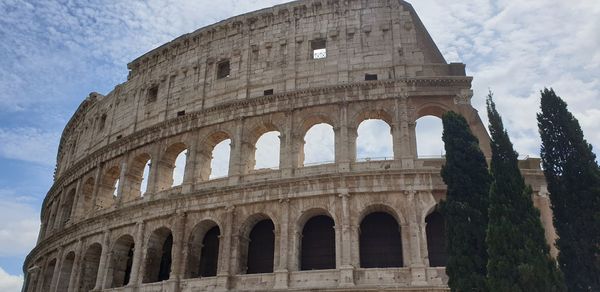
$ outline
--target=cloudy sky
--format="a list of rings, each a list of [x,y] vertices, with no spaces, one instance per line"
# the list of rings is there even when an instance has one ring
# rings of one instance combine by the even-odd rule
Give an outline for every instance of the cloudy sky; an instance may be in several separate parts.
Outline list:
[[[105,94],[127,78],[126,64],[142,54],[180,35],[231,16],[284,2],[276,0],[207,0],[167,1],[51,0],[40,1],[18,0],[2,0],[0,7],[0,291],[19,291],[22,279],[21,264],[25,256],[35,243],[39,221],[40,204],[51,184],[57,146],[62,129],[80,102],[93,90]],[[600,121],[600,0],[561,1],[557,0],[482,0],[476,1],[412,0],[414,6],[447,60],[467,63],[468,74],[475,77],[473,105],[484,114],[484,98],[489,88],[494,91],[497,104],[517,149],[523,155],[538,155],[540,141],[536,129],[535,113],[538,109],[539,90],[546,86],[554,88],[567,102],[582,125],[587,138],[596,148],[600,147],[600,132],[596,128]],[[366,143],[363,150],[366,156],[388,156],[389,149]],[[424,154],[439,155],[439,144],[422,150]],[[437,140],[438,132],[432,130],[422,135]],[[419,128],[432,129],[431,122],[421,122]],[[314,137],[323,136],[326,127]]]

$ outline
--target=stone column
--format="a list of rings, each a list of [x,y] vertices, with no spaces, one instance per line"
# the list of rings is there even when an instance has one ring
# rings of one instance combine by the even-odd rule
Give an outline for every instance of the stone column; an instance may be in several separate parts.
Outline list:
[[[131,188],[130,185],[132,182],[128,178],[127,171],[128,173],[128,162],[129,158],[125,158],[121,163],[120,167],[119,182],[117,186],[117,188],[116,205],[120,205],[124,200],[124,195],[130,195]]]
[[[92,211],[84,215],[84,217],[87,217],[91,215],[94,211],[98,209],[97,206],[97,198],[100,187],[101,176],[103,167],[102,163],[97,165],[95,175],[94,181],[94,185],[92,195]]]
[[[43,261],[42,267],[40,270],[40,275],[39,280],[35,289],[36,292],[49,292],[47,291],[43,291],[43,287],[45,284],[46,279],[45,275],[48,263],[48,258],[46,257]]]
[[[238,118],[236,121],[235,133],[231,143],[231,147],[228,177],[229,175],[229,185],[236,185],[239,183],[242,173],[241,171],[243,167],[242,149],[243,147],[243,130],[244,122],[243,118]]]
[[[347,103],[343,102],[339,108],[340,125],[334,129],[335,135],[335,159],[338,166],[339,171],[345,172],[350,170],[350,162],[354,161],[353,157],[350,152],[351,147],[352,148],[348,130],[347,111]]]
[[[281,210],[280,214],[282,214],[281,219],[279,237],[279,263],[274,272],[275,274],[275,289],[288,289],[288,269],[289,247],[289,204],[290,200],[286,198],[280,200]]]
[[[285,126],[280,135],[280,163],[279,167],[282,173],[282,177],[291,177],[293,174],[293,169],[295,165],[293,163],[293,134],[293,111],[290,110],[285,113],[286,117]]]
[[[223,235],[219,237],[220,244],[220,248],[218,258],[217,286],[219,291],[224,291],[228,290],[229,286],[229,280],[230,276],[233,272],[232,270],[231,263],[236,256],[232,256],[233,221],[235,207],[230,205],[225,208],[225,218],[223,226]]]
[[[78,285],[78,279],[80,272],[81,259],[83,251],[82,250],[83,243],[81,239],[79,239],[75,250],[75,258],[74,258],[72,270],[69,281],[69,288],[67,292],[72,292],[77,290],[76,285]]]
[[[59,292],[61,291],[57,291],[57,288],[62,267],[63,261],[63,254],[64,248],[60,247],[57,255],[55,267],[54,269],[49,292]]]
[[[354,280],[354,267],[352,264],[352,246],[351,221],[349,201],[350,195],[347,189],[341,189],[339,195],[341,199],[342,203],[341,234],[341,253],[340,278],[339,287],[351,287],[355,285]]]
[[[194,185],[198,180],[196,176],[196,168],[198,156],[197,154],[199,145],[198,140],[197,133],[192,134],[192,141],[187,150],[186,162],[183,181],[182,188],[183,194],[191,191]]]
[[[417,202],[417,191],[406,191],[406,208],[407,212],[406,217],[408,228],[407,232],[401,235],[408,233],[409,238],[408,242],[409,246],[403,249],[409,249],[410,261],[409,267],[411,271],[412,279],[412,285],[419,286],[427,285],[425,266],[421,251],[421,233],[419,221],[420,221],[417,216],[417,212],[420,208]]]
[[[184,260],[183,258],[184,240],[184,236],[186,232],[186,222],[187,214],[183,212],[179,212],[174,216],[176,216],[176,220],[173,232],[176,236],[174,236],[173,248],[172,253],[173,258],[172,263],[172,267],[169,280],[179,281],[183,276],[184,267],[183,269]]]
[[[151,159],[150,168],[147,185],[146,192],[147,195],[151,195],[156,193],[158,189],[158,177],[160,165],[161,153],[160,143],[159,143],[153,147],[152,152]]]
[[[82,178],[80,177],[77,181],[76,186],[74,199],[69,217],[69,221],[70,223],[74,222],[77,217],[77,219],[79,218],[79,214],[78,210],[80,209],[79,202],[81,194],[82,184]]]
[[[108,230],[103,233],[102,250],[100,260],[98,267],[98,271],[96,280],[96,284],[93,290],[99,290],[104,288],[104,282],[106,275],[107,270],[106,265],[110,253],[109,249],[110,243],[110,231]]]
[[[132,264],[130,280],[127,286],[129,287],[134,286],[138,286],[141,282],[139,277],[143,259],[143,253],[142,253],[144,246],[144,221],[139,221],[136,225],[136,229],[134,248],[134,252]]]
[[[412,134],[410,125],[411,123],[408,113],[408,96],[404,94],[395,100],[396,114],[397,112],[396,119],[393,126],[392,125],[394,149],[394,159],[402,161],[402,168],[414,168],[414,160],[416,157],[416,150],[413,152],[413,141],[416,148],[416,137],[414,131],[414,124],[413,122]],[[411,134],[414,139],[414,142],[411,138]]]

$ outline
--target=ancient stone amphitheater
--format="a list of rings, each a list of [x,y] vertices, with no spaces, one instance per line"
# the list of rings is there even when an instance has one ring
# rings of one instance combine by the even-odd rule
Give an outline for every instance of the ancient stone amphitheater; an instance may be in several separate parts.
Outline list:
[[[476,110],[471,105],[471,77],[465,76],[465,64],[446,62],[409,3],[399,0],[302,0],[234,17],[182,36],[128,63],[129,79],[105,96],[93,93],[83,101],[64,129],[58,153],[55,180],[45,199],[41,215],[41,229],[38,242],[24,263],[25,279],[24,292],[91,291],[446,291],[447,277],[445,273],[444,220],[435,207],[445,195],[445,186],[439,174],[443,159],[419,158],[416,149],[416,120],[424,116],[440,116],[449,109],[463,114],[489,157],[489,138]],[[357,129],[364,120],[381,119],[391,128],[393,157],[385,159],[357,159]],[[335,161],[313,165],[304,162],[304,136],[311,127],[324,123],[333,127]],[[554,238],[543,178],[537,159],[521,160],[522,171],[535,190],[534,203],[540,208],[549,241]],[[263,133],[279,131],[280,153],[278,168],[255,169],[256,143]],[[230,141],[228,176],[217,178],[211,175],[212,150],[221,141]],[[175,159],[185,155],[183,182],[174,185]],[[142,180],[145,166],[150,164],[148,179]]]

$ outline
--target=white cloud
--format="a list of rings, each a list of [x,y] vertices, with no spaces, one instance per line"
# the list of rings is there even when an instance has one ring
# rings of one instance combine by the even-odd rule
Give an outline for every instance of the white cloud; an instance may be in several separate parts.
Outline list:
[[[445,153],[444,144],[442,138],[443,126],[440,118],[431,116],[424,116],[417,120],[415,132],[416,132],[417,152],[418,156],[423,158],[430,157],[440,157]]]
[[[306,133],[304,139],[305,142],[304,147],[304,164],[329,163],[333,162],[335,159],[335,143],[334,145],[335,137],[333,127],[328,124],[323,123],[312,126]]]
[[[27,198],[15,195],[14,192],[6,190],[0,190],[0,257],[23,256],[29,252],[34,246],[36,242],[40,224],[39,215],[39,210],[34,209],[31,205],[23,203]]]
[[[264,134],[259,138],[255,145],[256,149],[255,156],[256,163],[255,165],[255,169],[270,168],[278,168],[280,160],[280,141],[279,137],[280,133],[276,131],[272,131]]]
[[[56,158],[57,144],[59,140],[59,133],[45,132],[39,129],[33,128],[11,128],[13,129],[0,128],[0,157],[37,163],[43,165],[49,166],[54,165]]]
[[[212,152],[213,159],[211,161],[211,168],[210,179],[220,178],[228,175],[229,167],[229,162],[231,150],[231,139],[226,139],[215,146]]]
[[[0,291],[7,292],[20,292],[23,282],[23,278],[22,274],[17,276],[8,274],[1,266],[0,269]]]
[[[377,159],[388,158],[393,158],[393,144],[390,126],[382,120],[369,119],[369,120],[362,121],[357,130],[357,134],[358,134],[356,142],[357,154],[357,159],[373,158]]]
[[[490,87],[494,92],[496,104],[503,117],[516,149],[520,153],[538,155],[540,143],[537,131],[536,113],[539,109],[539,91],[545,87],[551,87],[570,104],[570,109],[581,121],[584,132],[597,151],[600,143],[590,109],[600,109],[600,83],[597,78],[600,74],[600,33],[600,1],[574,1],[546,0],[520,1],[514,0],[454,1],[450,4],[441,0],[420,0],[413,3],[423,21],[447,59],[466,63],[470,75],[474,76],[473,86],[475,94],[473,102],[486,123],[484,99]]]

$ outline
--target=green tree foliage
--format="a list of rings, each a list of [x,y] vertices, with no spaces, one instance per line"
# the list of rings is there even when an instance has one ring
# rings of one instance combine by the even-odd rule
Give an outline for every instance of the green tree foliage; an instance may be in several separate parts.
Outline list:
[[[567,104],[550,89],[544,89],[541,93],[541,113],[537,115],[539,129],[542,141],[541,155],[554,215],[554,224],[559,237],[557,244],[560,251],[558,259],[559,265],[564,274],[566,285],[571,292],[587,291],[600,291],[600,171],[590,144],[584,138],[583,133],[577,120],[567,109]]]
[[[502,119],[497,111],[490,92],[487,99],[487,109],[491,139],[492,160],[490,165],[492,178],[489,199],[489,219],[486,242],[489,258],[487,266],[488,291],[499,292],[542,292],[565,291],[563,280],[554,260],[550,257],[539,212],[533,205],[531,187],[526,185],[523,177],[518,167],[518,156],[503,125]]]
[[[446,270],[449,277],[449,285],[452,291],[486,291],[485,285],[487,254],[485,239],[488,220],[487,210],[490,179],[485,158],[479,147],[479,143],[477,139],[472,133],[464,117],[454,112],[448,112],[442,116],[443,126],[443,140],[445,144],[446,156],[446,162],[442,169],[441,174],[447,186],[447,196],[445,201],[441,203],[441,210],[446,220],[446,224],[448,260]]]

